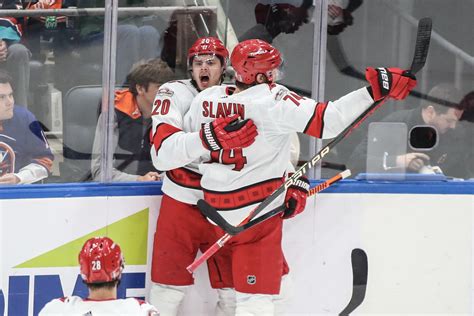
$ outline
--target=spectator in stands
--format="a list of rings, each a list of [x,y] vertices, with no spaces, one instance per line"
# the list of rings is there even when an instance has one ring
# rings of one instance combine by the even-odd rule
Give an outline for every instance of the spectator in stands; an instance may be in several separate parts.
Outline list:
[[[57,70],[62,72],[73,64],[81,65],[85,78],[79,78],[82,80],[86,80],[88,84],[99,82],[101,78],[104,38],[104,16],[81,16],[76,19],[75,23],[76,33],[72,34],[66,33],[65,37],[59,39],[56,48],[57,55],[61,67]],[[131,17],[119,18],[117,29],[116,72],[115,80],[118,85],[124,84],[127,76],[133,65],[141,60],[146,60],[159,57],[159,50],[160,34],[156,28],[146,23],[142,17]],[[93,0],[79,0],[75,1],[68,1],[67,5],[82,8],[104,8],[104,0],[97,1]],[[144,6],[144,0],[126,0],[126,6]],[[72,85],[82,84],[82,82],[76,83]],[[79,79],[76,75],[74,80]]]
[[[155,307],[145,302],[135,298],[117,299],[117,290],[122,274],[124,267],[124,260],[120,246],[108,237],[95,237],[86,241],[81,250],[78,257],[81,276],[89,291],[89,295],[86,299],[76,296],[71,296],[52,300],[40,311],[39,315],[43,316],[52,315],[129,315],[158,316],[159,314]]]
[[[241,41],[254,38],[263,40],[269,43],[272,43],[273,39],[282,33],[290,34],[296,32],[302,24],[309,22],[309,9],[313,6],[313,1],[307,0],[288,0],[278,1],[259,0],[255,7],[255,16],[257,24],[248,30],[238,38]]]
[[[258,0],[255,9],[255,18],[257,24],[248,30],[238,38],[241,41],[254,38],[263,40],[270,43],[280,34],[290,34],[294,33],[304,24],[310,22],[311,11],[313,4],[313,0]],[[344,31],[346,27],[353,24],[352,12],[362,4],[362,0],[350,0],[344,9],[342,0],[328,0],[328,9],[327,30],[329,35],[336,35]]]
[[[30,51],[24,45],[20,43],[22,36],[22,28],[17,18],[7,17],[0,17],[0,68],[6,70],[11,73],[13,79],[12,84],[15,89],[15,100],[22,105],[27,106],[27,99],[29,88],[30,73],[29,66],[29,62],[31,55]],[[0,9],[22,9],[22,1],[18,0],[13,1],[9,0],[0,0]]]
[[[0,184],[24,184],[37,182],[47,177],[52,166],[52,162],[54,158],[40,125],[32,113],[24,107],[15,105],[14,101],[12,85],[12,78],[4,71],[0,69]]]
[[[151,117],[153,102],[159,87],[162,83],[173,79],[173,71],[158,58],[136,66],[127,77],[129,88],[115,91],[115,105],[113,135],[112,140],[114,151],[114,167],[112,174],[112,181],[156,181],[160,180],[159,174],[153,166],[150,155],[150,141],[149,134],[151,127]],[[105,132],[103,126],[106,117],[101,114],[98,122],[93,148],[93,154],[91,170],[93,179],[99,181],[101,172],[100,167],[101,157],[100,153],[101,135]]]
[[[405,122],[409,132],[414,126],[428,125],[434,128],[437,132],[438,144],[431,149],[421,151],[417,150],[413,150],[405,154],[396,156],[387,152],[388,156],[385,158],[386,168],[398,168],[412,173],[416,173],[422,170],[426,170],[425,166],[438,166],[446,175],[450,175],[450,171],[457,162],[458,157],[455,150],[448,140],[447,135],[448,131],[455,129],[463,113],[460,101],[462,96],[460,91],[450,84],[444,83],[437,85],[429,91],[427,99],[422,100],[421,107],[413,109],[394,112],[383,119],[383,122]],[[350,158],[348,167],[356,173],[364,172],[366,167],[367,149],[367,137],[355,149]]]
[[[461,121],[465,121],[470,123],[474,123],[474,91],[470,92],[464,96],[460,103],[461,106],[464,110],[463,114],[461,117]]]
[[[8,71],[11,75],[13,79],[12,84],[14,88],[15,99],[18,104],[28,106],[28,96],[30,84],[30,71],[29,62],[32,54],[27,46],[20,42],[23,38],[22,22],[24,18],[0,17],[0,68]],[[43,9],[56,8],[58,3],[62,0],[43,0],[33,1],[11,0],[0,0],[0,9]]]
[[[446,143],[450,144],[451,151],[457,158],[452,160],[447,173],[451,176],[459,178],[469,179],[474,178],[474,141],[473,137],[474,133],[474,91],[471,91],[464,96],[460,103],[460,108],[464,110],[458,125],[455,130],[450,131],[446,134],[447,138]]]

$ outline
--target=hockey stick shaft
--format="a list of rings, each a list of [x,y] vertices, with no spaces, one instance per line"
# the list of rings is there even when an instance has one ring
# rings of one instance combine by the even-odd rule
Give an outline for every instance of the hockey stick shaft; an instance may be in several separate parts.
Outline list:
[[[344,139],[382,104],[385,100],[385,98],[375,102],[361,114],[348,126],[325,146],[309,161],[304,164],[277,189],[258,206],[253,211],[250,215],[252,218],[256,216],[272,202],[299,178],[303,175],[310,169],[317,165],[321,161],[323,157],[329,153],[334,146]],[[419,21],[414,57],[409,71],[414,74],[420,70],[424,66],[429,46],[431,30],[431,18],[424,18]]]
[[[236,235],[249,228],[261,222],[266,220],[271,217],[286,210],[286,205],[284,204],[281,205],[252,220],[254,216],[252,211],[239,225],[235,226],[226,221],[222,215],[212,206],[204,200],[199,200],[197,204],[198,207],[203,214],[217,225],[227,233],[232,235]],[[337,175],[329,180],[322,184],[320,188],[316,188],[315,192],[319,192],[323,187],[333,183],[337,181],[350,175],[350,171],[346,170],[340,174],[341,178]]]
[[[353,67],[348,60],[342,45],[341,44],[338,35],[329,35],[327,38],[327,48],[329,55],[340,72],[343,74],[353,78],[365,81],[365,75]],[[434,102],[438,104],[445,105],[454,105],[452,102],[438,98],[432,97],[428,95],[415,90],[413,90],[408,94],[414,97]],[[431,31],[431,24],[425,21],[420,24],[425,28],[429,28]],[[427,34],[424,36],[428,36],[427,40],[429,41],[429,36],[431,32],[427,32],[427,30],[423,30],[423,32],[420,31],[416,34]],[[420,58],[422,53],[415,50],[415,57],[414,59],[415,61],[418,54]],[[412,69],[412,73],[416,73],[419,69]],[[351,2],[347,7],[351,6]]]
[[[233,236],[227,232],[209,248],[198,258],[186,268],[191,274],[201,265],[206,261],[220,249],[224,246],[227,241]],[[350,176],[350,170],[346,170],[342,172],[309,190],[308,197],[313,195],[325,189],[334,183],[349,176]],[[243,225],[248,222],[248,218],[245,218],[240,225]]]
[[[239,231],[233,230],[235,236],[238,233],[264,221],[286,210],[286,205],[282,205],[276,208],[253,220],[249,220],[246,224],[237,226],[236,228],[242,228]],[[314,187],[308,191],[308,197],[313,195],[325,189],[334,183],[345,178],[350,177],[351,173],[349,169],[346,170],[327,180]],[[230,233],[232,232],[227,232]]]

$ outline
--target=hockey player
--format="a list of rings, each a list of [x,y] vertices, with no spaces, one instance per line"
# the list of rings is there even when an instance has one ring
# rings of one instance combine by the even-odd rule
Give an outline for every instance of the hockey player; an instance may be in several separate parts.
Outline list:
[[[278,69],[282,62],[280,52],[268,43],[260,40],[248,40],[238,44],[232,52],[231,63],[235,70],[236,86],[233,90],[227,86],[215,86],[200,93],[194,100],[185,118],[185,128],[194,131],[208,128],[214,118],[221,118],[237,114],[243,119],[252,119],[258,128],[259,134],[252,145],[241,149],[212,151],[210,161],[203,160],[198,169],[202,173],[201,183],[205,200],[219,211],[222,216],[233,225],[237,225],[262,201],[284,182],[289,158],[290,135],[295,132],[301,132],[317,138],[333,138],[377,100],[385,98],[404,99],[416,83],[414,77],[398,68],[367,68],[366,76],[371,85],[352,92],[333,102],[321,103],[300,96],[275,82],[278,78]],[[260,224],[257,229],[249,229],[232,238],[228,243],[232,252],[233,281],[236,292],[236,315],[274,315],[273,296],[279,294],[282,274],[283,255],[281,245],[283,219],[292,217],[304,210],[309,182],[301,177],[286,191],[286,196],[282,196],[271,205],[275,207],[285,202],[287,209],[281,217],[276,216]]]
[[[172,316],[177,315],[180,304],[184,297],[186,289],[193,284],[193,278],[185,269],[196,257],[198,250],[204,251],[217,237],[211,224],[202,216],[196,206],[198,199],[202,198],[202,193],[197,165],[192,163],[202,155],[209,155],[210,150],[215,147],[227,149],[246,147],[253,142],[257,133],[253,122],[247,121],[225,128],[232,121],[228,118],[221,118],[214,120],[208,134],[201,131],[188,134],[183,125],[183,117],[188,110],[193,98],[198,92],[221,83],[228,56],[228,51],[219,39],[211,37],[205,37],[197,40],[188,51],[188,64],[192,79],[172,81],[161,86],[154,101],[154,109],[152,114],[153,126],[153,145],[151,151],[152,161],[158,170],[165,171],[162,190],[164,194],[162,200],[154,239],[151,275],[152,283],[149,299],[151,303],[157,307],[163,316]],[[224,262],[229,260],[225,250],[208,263],[208,268],[211,286],[218,289],[219,302],[216,311],[216,315],[233,315],[235,305],[233,287],[229,264]],[[228,267],[226,271],[220,270],[220,266]]]
[[[124,267],[124,261],[120,247],[108,237],[95,237],[86,241],[81,250],[78,257],[81,275],[89,290],[89,295],[86,300],[76,296],[66,297],[52,300],[39,313],[40,316],[54,315],[129,315],[160,316],[155,307],[143,301],[133,298],[121,299],[117,299],[117,288],[121,278],[122,271]]]

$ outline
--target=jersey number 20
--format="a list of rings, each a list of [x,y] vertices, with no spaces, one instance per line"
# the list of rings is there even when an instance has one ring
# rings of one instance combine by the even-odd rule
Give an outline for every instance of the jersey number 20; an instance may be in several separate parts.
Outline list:
[[[170,107],[170,103],[171,103],[169,99],[165,99],[161,100],[162,99],[157,99],[154,103],[154,108],[152,114],[153,115],[157,115],[161,114],[162,115],[166,115],[169,111]]]

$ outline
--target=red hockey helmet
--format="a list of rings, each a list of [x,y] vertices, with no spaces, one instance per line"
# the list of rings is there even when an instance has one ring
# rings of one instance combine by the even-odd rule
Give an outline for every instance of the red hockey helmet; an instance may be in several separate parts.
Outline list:
[[[79,254],[79,258],[80,270],[82,278],[86,283],[102,283],[109,282],[120,279],[122,271],[124,266],[124,262],[120,247],[107,237],[95,237],[87,240]]]
[[[221,58],[223,68],[227,63],[229,55],[228,51],[222,42],[218,38],[212,37],[203,37],[198,39],[194,43],[190,48],[188,52],[188,65],[191,66],[192,62],[192,58],[198,55],[215,55]]]
[[[282,63],[281,53],[274,47],[263,40],[255,39],[251,39],[239,43],[234,49],[231,55],[231,64],[235,71],[235,76],[237,81],[247,84],[252,84],[256,79],[256,75],[260,73],[265,74],[270,82],[274,81],[273,74],[273,70],[278,68]]]

